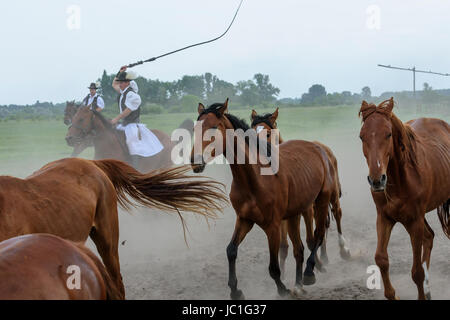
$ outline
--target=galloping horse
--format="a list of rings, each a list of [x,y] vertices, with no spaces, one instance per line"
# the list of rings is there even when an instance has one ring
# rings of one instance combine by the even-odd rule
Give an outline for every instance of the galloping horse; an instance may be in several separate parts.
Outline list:
[[[334,167],[334,174],[333,178],[335,186],[330,205],[331,210],[336,221],[341,257],[346,260],[350,258],[350,252],[346,245],[345,239],[342,234],[341,222],[342,212],[339,199],[342,193],[338,173],[338,167],[336,158],[330,148],[320,142],[314,141],[312,142],[324,150],[329,158],[330,162]],[[277,134],[280,143],[283,143],[283,141],[277,127],[277,120],[279,112],[278,107],[275,112],[262,115],[258,115],[256,111],[252,109],[251,120],[251,127],[257,131],[261,137],[271,141],[271,134]],[[280,264],[282,274],[283,276],[285,261],[288,253],[287,228],[287,221],[283,220],[281,227]],[[306,241],[309,249],[312,250],[314,240],[313,237],[313,221],[314,217],[308,212],[301,212],[305,220],[306,232]],[[326,242],[327,236],[325,235],[324,240],[321,246],[321,258],[316,261],[318,269],[321,270],[320,262],[328,263],[328,257],[326,247]],[[329,227],[329,218],[327,224],[327,230]],[[266,133],[265,137],[260,135]]]
[[[124,299],[116,285],[111,279],[106,269],[97,256],[82,244],[72,242],[50,234],[32,234],[16,237],[0,242],[0,281],[1,285],[0,300],[101,300],[107,300]],[[74,278],[79,275],[79,280]]]
[[[190,166],[179,167],[142,174],[126,164],[115,160],[88,160],[76,158],[68,158],[49,163],[25,179],[21,179],[7,176],[0,176],[0,241],[17,236],[32,233],[50,233],[75,242],[85,242],[88,236],[93,240],[108,271],[123,297],[124,289],[120,272],[118,249],[119,232],[117,203],[128,209],[133,203],[125,195],[129,195],[138,204],[179,213],[178,210],[189,211],[208,217],[214,217],[221,201],[225,201],[225,197],[219,188],[221,184],[208,180],[199,180],[185,174]]]
[[[428,275],[434,233],[424,217],[426,213],[436,209],[446,236],[450,239],[450,127],[445,121],[429,118],[422,118],[403,123],[393,114],[394,100],[392,98],[381,103],[377,106],[363,101],[359,113],[363,122],[360,134],[363,152],[369,168],[368,181],[371,187],[371,193],[377,209],[377,230],[378,242],[375,257],[376,263],[380,269],[384,285],[384,293],[387,299],[397,299],[389,277],[389,261],[387,249],[391,231],[396,222],[400,222],[410,235],[413,253],[412,278],[418,289],[418,299],[431,298]]]
[[[108,158],[120,160],[131,164],[131,160],[127,145],[124,131],[115,129],[111,123],[103,115],[87,106],[79,108],[73,119],[66,136],[66,140],[69,146],[75,146],[83,142],[90,134],[93,140],[95,151],[95,159],[108,159]],[[161,168],[167,168],[173,165],[171,154],[172,150],[176,143],[172,141],[167,133],[157,130],[151,130],[157,137],[164,147],[162,151],[155,155],[150,157],[140,157],[136,169],[141,172],[147,172]],[[193,125],[190,119],[191,125],[185,121],[181,125],[192,132]]]
[[[67,100],[66,105],[64,112],[64,124],[68,126],[71,125],[73,117],[81,106],[81,104],[79,105],[75,104],[75,101],[68,101]],[[93,145],[92,142],[92,138],[91,136],[87,136],[87,137],[78,143],[73,146],[73,151],[71,155],[72,157],[76,157],[87,148]]]
[[[260,156],[256,164],[250,163],[249,159],[254,158],[247,139],[243,142],[235,135],[230,139],[223,139],[219,142],[225,155],[233,158],[229,160],[233,178],[230,194],[230,199],[237,216],[235,228],[231,241],[227,248],[227,255],[229,263],[229,285],[232,299],[244,298],[242,291],[237,288],[236,263],[238,247],[255,223],[265,231],[268,239],[270,254],[269,273],[276,283],[279,294],[283,296],[290,293],[281,280],[278,258],[280,243],[280,229],[283,218],[288,220],[288,232],[292,242],[296,265],[296,282],[293,294],[302,294],[302,284],[313,284],[315,280],[314,269],[316,252],[324,237],[329,204],[333,191],[332,178],[334,169],[324,151],[316,145],[308,141],[292,140],[279,145],[279,159],[270,159],[279,163],[279,171],[271,175],[262,175],[260,171],[263,166]],[[212,158],[220,155],[220,150],[213,150],[210,157],[205,159],[204,152],[210,149],[212,141],[204,137],[205,132],[218,132],[225,138],[227,129],[234,133],[239,129],[246,131],[250,129],[245,121],[227,113],[228,98],[225,103],[216,103],[206,108],[200,103],[198,109],[199,116],[197,125],[201,125],[201,135],[196,135],[191,157],[193,172],[201,172]],[[317,228],[314,237],[314,245],[303,276],[303,247],[299,232],[300,212],[312,212],[314,204],[317,210],[316,221]],[[238,153],[245,155],[245,164],[238,164]],[[277,147],[269,144],[267,149]]]

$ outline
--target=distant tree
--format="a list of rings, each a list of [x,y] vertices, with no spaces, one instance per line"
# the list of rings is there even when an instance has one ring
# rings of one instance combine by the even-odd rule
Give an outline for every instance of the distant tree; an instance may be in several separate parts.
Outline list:
[[[423,85],[422,99],[424,103],[433,103],[437,102],[440,98],[438,93],[434,91],[432,87],[426,82]]]
[[[271,102],[277,98],[275,97],[279,94],[280,90],[281,89],[277,88],[270,83],[270,80],[268,75],[264,75],[260,73],[256,74],[255,74],[253,79],[255,80],[256,85],[260,98],[263,102]]]
[[[319,103],[319,100],[323,100],[326,99],[326,95],[327,95],[325,87],[319,84],[314,84],[309,88],[308,93],[304,93],[302,96],[301,100],[302,104],[312,104]]]
[[[361,95],[362,99],[367,100],[369,100],[371,97],[371,91],[370,87],[366,86],[362,88]]]
[[[202,76],[192,76],[184,75],[180,81],[179,79],[179,89],[185,94],[196,95],[194,96],[200,97],[204,97],[205,89],[204,78],[203,74]]]
[[[251,80],[246,80],[248,81],[239,81],[236,86],[237,92],[239,96],[240,100],[241,103],[248,106],[256,105],[257,104],[261,101],[258,93],[258,89],[255,83]]]

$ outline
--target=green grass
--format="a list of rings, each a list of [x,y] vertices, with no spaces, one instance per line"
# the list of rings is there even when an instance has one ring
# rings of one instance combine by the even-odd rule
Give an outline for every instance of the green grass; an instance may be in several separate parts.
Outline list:
[[[23,177],[28,175],[48,162],[69,156],[73,149],[67,146],[64,138],[67,132],[67,128],[61,120],[41,121],[16,121],[0,122],[0,174]],[[328,143],[337,140],[347,139],[351,143],[358,138],[361,122],[357,115],[360,106],[335,106],[331,107],[289,108],[280,109],[279,114],[278,125],[284,139],[295,139],[316,140]],[[167,113],[155,115],[144,115],[141,119],[150,128],[158,129],[168,133],[179,126],[187,117],[194,120],[198,117],[196,113],[189,113],[171,114]],[[440,118],[450,122],[450,112],[434,113],[430,111],[417,113],[403,108],[395,108],[395,113],[404,121],[423,116]],[[230,112],[249,121],[251,109],[246,110],[240,109],[233,110],[231,105]],[[80,155],[87,158],[93,158],[93,148],[90,148]],[[255,110],[259,113],[273,112],[274,109]]]

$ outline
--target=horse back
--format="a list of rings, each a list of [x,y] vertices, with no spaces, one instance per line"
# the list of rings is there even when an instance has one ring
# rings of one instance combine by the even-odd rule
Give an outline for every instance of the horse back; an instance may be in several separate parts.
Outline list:
[[[0,293],[0,299],[37,299],[41,300],[56,299],[106,299],[105,285],[100,272],[93,260],[71,242],[49,234],[31,234],[9,239],[0,243],[0,282],[2,286]],[[77,285],[75,278],[70,277],[78,272],[80,281]]]

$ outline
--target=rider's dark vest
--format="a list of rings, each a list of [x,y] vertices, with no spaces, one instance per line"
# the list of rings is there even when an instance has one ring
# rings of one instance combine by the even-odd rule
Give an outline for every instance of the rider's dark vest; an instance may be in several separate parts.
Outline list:
[[[97,102],[97,100],[99,96],[97,96],[99,95],[95,96],[91,105],[92,105],[93,108],[94,106],[95,111],[98,107]],[[83,101],[83,103],[86,107],[88,105],[89,97],[90,99],[90,94],[88,94]]]
[[[122,125],[125,126],[131,123],[139,123],[140,121],[140,106],[139,108],[133,111],[126,117],[122,119]],[[118,96],[119,112],[120,112],[126,109],[127,108],[125,104],[127,94],[131,91],[136,92],[130,87],[128,87],[123,94]],[[122,96],[122,100],[120,102],[120,100],[121,95]]]

